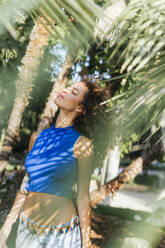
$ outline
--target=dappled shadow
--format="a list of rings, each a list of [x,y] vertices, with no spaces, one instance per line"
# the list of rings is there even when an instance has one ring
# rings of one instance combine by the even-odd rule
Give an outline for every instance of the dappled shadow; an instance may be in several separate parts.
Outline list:
[[[96,211],[92,211],[91,222],[92,220],[92,226],[91,224],[92,230],[91,234],[92,240],[92,248],[110,248],[108,247],[115,248],[121,248],[122,243],[124,237],[131,237],[135,236],[140,238],[144,238],[144,234],[142,234],[140,230],[138,236],[137,233],[133,232],[133,226],[142,224],[135,221],[130,221],[109,215],[101,213],[96,213]],[[164,247],[165,243],[165,235],[163,235],[163,231],[158,228],[155,227],[148,224],[144,223],[144,227],[147,231],[149,227],[156,231],[154,232],[158,232],[162,233],[162,237],[158,243],[153,247],[156,248],[160,248]],[[3,200],[0,206],[2,211],[4,211],[4,215],[6,215],[8,210],[11,206],[12,204],[12,200],[10,196],[10,194],[6,194],[6,199]],[[17,225],[15,224],[12,229],[12,231],[9,238],[7,243],[8,247],[9,248],[14,248],[15,237],[17,228]],[[13,179],[14,181],[19,179],[21,182],[22,176],[22,171]],[[145,238],[147,238],[146,235]]]
[[[70,197],[70,194],[72,186],[75,183],[77,174],[77,162],[74,156],[73,151],[73,146],[80,134],[74,130],[73,133],[73,127],[71,126],[64,128],[55,128],[54,125],[51,128],[43,130],[40,134],[33,147],[26,157],[25,164],[26,169],[30,177],[29,183],[25,189],[36,192],[50,193],[48,194]]]
[[[29,240],[33,237],[32,229],[38,236],[37,240],[41,239],[43,243],[48,241],[48,233],[53,234],[49,239],[53,238],[56,231],[60,235],[59,242],[61,243],[69,242],[72,247],[72,242],[80,243],[81,239],[79,222],[76,222],[74,208],[76,212],[76,205],[73,209],[72,195],[71,193],[73,184],[76,183],[78,166],[76,157],[73,150],[73,146],[80,136],[80,134],[70,126],[63,128],[57,128],[53,125],[51,128],[43,130],[40,134],[31,150],[28,154],[25,161],[25,166],[29,175],[29,181],[27,182],[26,189],[30,191],[27,196],[23,209],[25,209],[25,215],[22,211],[23,220],[22,216],[18,226],[19,236],[16,237],[21,237],[21,246],[25,244],[25,240],[28,240],[26,236],[27,232],[31,233],[32,235],[28,235]],[[8,246],[13,248],[17,230],[17,222],[13,227],[12,231],[8,240]],[[84,142],[80,142],[76,151],[81,153],[82,157],[86,158],[85,154],[89,151],[88,150]],[[86,218],[86,212],[84,216],[83,209],[81,212],[81,218]],[[10,202],[9,210],[3,215],[6,215],[9,211],[13,202]],[[21,224],[25,226],[22,229]],[[65,227],[61,226],[56,225],[65,225]],[[45,239],[42,238],[45,234]],[[65,234],[65,240],[64,238],[63,234]],[[66,221],[67,217],[69,221]]]

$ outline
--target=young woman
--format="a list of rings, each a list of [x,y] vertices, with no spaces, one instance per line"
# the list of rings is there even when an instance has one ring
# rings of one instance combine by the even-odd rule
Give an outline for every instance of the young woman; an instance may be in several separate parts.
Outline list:
[[[96,118],[96,113],[102,109],[101,103],[104,99],[104,95],[102,91],[96,84],[87,82],[76,82],[69,87],[64,89],[55,99],[55,103],[59,109],[59,113],[55,123],[49,128],[42,131],[36,139],[37,134],[33,133],[30,139],[29,146],[29,152],[25,161],[25,166],[29,179],[25,186],[22,185],[16,197],[15,201],[11,210],[7,217],[5,222],[0,231],[0,248],[5,248],[7,239],[10,233],[13,224],[19,216],[19,224],[17,232],[16,244],[16,248],[40,247],[53,248],[57,247],[62,248],[87,248],[91,247],[90,230],[91,228],[89,187],[93,161],[93,153],[95,149],[94,136],[95,127],[93,123],[99,124],[99,119]],[[72,186],[77,182],[77,192],[76,205],[72,199]]]

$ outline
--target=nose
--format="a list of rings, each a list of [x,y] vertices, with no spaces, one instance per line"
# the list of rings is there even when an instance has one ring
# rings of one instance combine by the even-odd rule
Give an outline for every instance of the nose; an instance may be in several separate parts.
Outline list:
[[[70,89],[68,88],[64,88],[66,89],[63,89],[62,93],[66,94],[70,92]]]

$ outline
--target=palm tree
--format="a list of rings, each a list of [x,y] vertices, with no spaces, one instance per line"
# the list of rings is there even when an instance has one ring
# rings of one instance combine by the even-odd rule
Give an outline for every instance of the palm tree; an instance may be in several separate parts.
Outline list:
[[[130,138],[133,133],[137,133],[139,137],[147,131],[155,122],[159,120],[164,107],[164,37],[164,6],[162,0],[157,1],[155,0],[138,0],[140,1],[131,0],[127,5],[122,1],[113,1],[113,4],[108,6],[104,11],[91,0],[87,2],[81,0],[77,1],[75,0],[71,3],[65,0],[61,1],[41,1],[42,8],[46,11],[56,23],[58,27],[62,26],[64,22],[70,33],[69,42],[76,46],[79,40],[79,44],[88,44],[90,39],[97,41],[95,35],[97,34],[101,39],[99,46],[106,40],[107,41],[105,49],[107,52],[110,47],[109,63],[114,57],[117,64],[122,65],[118,67],[119,73],[126,72],[118,78],[122,78],[122,83],[129,85],[130,75],[133,82],[125,93],[111,99],[113,106],[110,111],[111,120],[109,124],[111,130],[113,130],[110,135],[111,148],[117,141],[124,142]],[[115,9],[115,4],[120,6],[119,16],[112,18],[112,9]],[[104,20],[105,31],[102,25],[99,27],[99,20]],[[82,29],[87,31],[81,35]],[[68,21],[72,18],[72,22]],[[86,34],[88,30],[88,36]]]
[[[163,154],[163,148],[160,142],[152,147],[147,151],[144,152],[142,156],[143,157],[139,157],[128,166],[119,174],[114,178],[103,185],[100,186],[100,189],[92,191],[90,194],[91,198],[91,204],[94,206],[98,203],[102,201],[108,194],[112,194],[113,197],[119,188],[120,189],[126,183],[133,180],[142,170],[142,169],[148,165],[159,156],[162,154]]]
[[[121,64],[119,72],[127,71],[121,76],[123,84],[127,81],[129,85],[129,76],[133,76],[134,85],[129,87],[127,92],[116,98],[112,98],[113,106],[110,111],[111,120],[109,124],[112,131],[110,135],[111,147],[118,141],[123,142],[131,137],[132,133],[137,132],[139,137],[143,134],[159,119],[164,107],[164,96],[165,92],[164,87],[164,33],[164,21],[165,17],[164,13],[165,7],[162,0],[141,0],[137,1],[133,0],[129,1],[125,8],[117,19],[113,23],[111,18],[99,7],[91,0],[87,2],[82,0],[69,2],[65,0],[61,1],[60,0],[54,1],[48,1],[40,1],[42,7],[55,22],[60,27],[65,23],[70,33],[69,42],[77,46],[77,40],[78,38],[80,44],[87,44],[91,38],[97,41],[93,30],[99,30],[102,34],[100,46],[104,40],[108,40],[106,50],[110,47],[112,52],[109,57],[109,63],[115,56],[117,64]],[[100,29],[98,23],[101,17],[107,24],[106,33]],[[115,33],[115,42],[111,41],[113,33]],[[45,17],[42,10],[38,8],[38,12]],[[86,31],[82,36],[82,27]],[[22,8],[26,2],[22,1]],[[76,27],[75,23],[79,23]],[[117,29],[119,32],[115,32]]]
[[[45,48],[48,43],[49,36],[51,27],[43,17],[40,17],[36,22],[31,32],[30,39],[25,55],[22,60],[22,65],[19,70],[18,78],[16,84],[16,95],[12,111],[10,117],[6,134],[1,148],[0,157],[0,174],[5,168],[15,140],[19,134],[19,130],[23,112],[29,101],[29,96],[32,89],[32,82],[36,74],[37,70],[39,64]]]
[[[117,141],[121,143],[127,141],[133,133],[137,133],[139,137],[147,131],[153,124],[159,120],[165,105],[165,89],[164,87],[165,73],[164,69],[165,65],[164,53],[165,15],[165,6],[163,0],[130,0],[120,16],[112,24],[112,19],[100,8],[91,0],[86,1],[80,0],[67,1],[67,0],[44,0],[38,2],[42,5],[38,5],[37,11],[42,14],[39,8],[42,7],[55,22],[60,27],[65,23],[70,33],[68,41],[74,45],[72,46],[77,46],[77,40],[75,41],[75,37],[79,40],[79,44],[88,44],[90,39],[96,39],[94,30],[98,30],[102,33],[100,45],[106,40],[107,42],[106,52],[110,47],[109,64],[112,58],[116,58],[116,64],[120,64],[119,73],[126,72],[121,76],[123,84],[127,83],[129,85],[128,90],[116,98],[111,99],[112,105],[110,112],[111,120],[109,124],[111,132],[110,142],[112,148]],[[97,192],[93,192],[94,200],[91,196],[94,205],[99,200],[104,199],[108,193],[118,189],[119,187],[142,170],[146,157],[143,156],[135,161],[124,171],[116,178],[101,187],[99,194],[97,199]],[[110,23],[110,28],[106,29],[106,33],[100,29],[97,22],[95,22],[103,17],[108,26]],[[129,84],[130,75],[132,76],[134,84]],[[21,7],[26,6],[25,1],[21,0]],[[152,152],[150,152],[147,158],[152,159]],[[159,146],[158,150],[160,153],[161,149]],[[77,21],[79,25],[74,25]],[[83,27],[86,32],[82,32]]]

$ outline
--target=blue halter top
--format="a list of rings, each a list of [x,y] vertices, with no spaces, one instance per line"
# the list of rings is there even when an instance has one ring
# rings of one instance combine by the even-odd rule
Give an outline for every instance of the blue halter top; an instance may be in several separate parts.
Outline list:
[[[49,128],[42,131],[39,135],[33,147],[26,157],[25,162],[25,168],[30,178],[25,188],[29,191],[46,193],[71,198],[72,186],[76,182],[77,176],[77,160],[74,155],[73,150],[74,145],[81,134],[75,130],[73,126],[69,126],[64,128],[56,128],[54,125]]]

